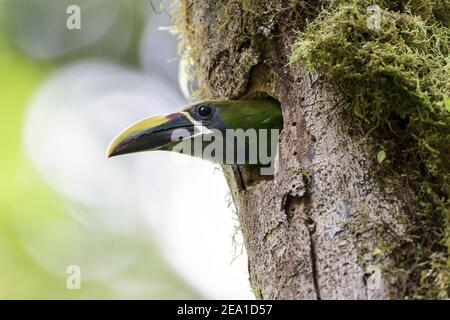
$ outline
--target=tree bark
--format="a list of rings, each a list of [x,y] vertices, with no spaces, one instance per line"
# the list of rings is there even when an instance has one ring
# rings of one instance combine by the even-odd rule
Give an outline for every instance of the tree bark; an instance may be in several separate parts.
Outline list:
[[[274,14],[271,21],[247,16],[241,5],[211,1],[181,1],[177,18],[185,44],[190,44],[197,77],[204,96],[229,99],[248,98],[261,93],[274,97],[281,103],[284,119],[279,148],[279,166],[272,180],[255,179],[250,169],[241,167],[239,172],[225,165],[224,170],[234,199],[249,258],[250,283],[256,297],[262,299],[385,299],[402,298],[404,294],[399,275],[383,271],[397,268],[396,259],[388,254],[379,255],[379,243],[394,241],[405,232],[409,213],[415,210],[412,191],[394,174],[384,173],[382,179],[368,139],[351,129],[354,121],[347,114],[348,107],[337,90],[316,74],[309,74],[300,67],[287,64],[291,46],[295,38],[295,31],[302,27],[306,17],[303,11],[295,18]],[[268,0],[266,6],[266,10],[276,10]]]

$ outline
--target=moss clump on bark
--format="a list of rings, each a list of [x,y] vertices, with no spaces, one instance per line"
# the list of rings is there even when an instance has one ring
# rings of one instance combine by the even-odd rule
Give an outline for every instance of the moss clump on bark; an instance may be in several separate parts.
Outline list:
[[[175,2],[172,14],[174,26],[174,33],[179,36],[179,42],[180,54],[186,62],[188,75],[198,83],[198,89],[193,96],[204,98],[225,98],[234,99],[239,97],[246,92],[250,70],[255,66],[264,62],[260,54],[260,47],[265,40],[280,36],[281,28],[299,28],[304,25],[305,19],[317,13],[322,0],[290,0],[272,1],[250,0],[221,0],[215,1],[193,0],[180,0]]]
[[[399,260],[405,279],[404,285],[407,297],[422,298],[449,298],[450,262],[449,258],[450,242],[450,74],[450,31],[449,27],[450,3],[446,1],[414,1],[377,1],[382,10],[381,29],[369,29],[367,25],[368,18],[367,7],[374,3],[363,1],[333,1],[301,32],[292,48],[291,63],[302,63],[310,70],[318,71],[323,74],[342,91],[350,102],[354,116],[358,119],[364,132],[375,138],[385,153],[385,158],[380,165],[387,170],[394,170],[402,175],[408,185],[412,186],[416,193],[419,213],[412,218],[414,222],[406,236],[396,241],[394,246],[389,245],[390,253]]]

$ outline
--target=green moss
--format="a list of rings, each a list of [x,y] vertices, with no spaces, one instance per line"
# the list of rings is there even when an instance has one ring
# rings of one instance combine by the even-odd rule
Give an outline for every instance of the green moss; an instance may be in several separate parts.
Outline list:
[[[450,213],[450,68],[450,33],[449,24],[450,4],[446,1],[414,1],[377,1],[383,10],[380,30],[372,30],[367,27],[367,5],[372,4],[364,1],[333,1],[300,33],[292,49],[291,63],[302,63],[307,69],[318,71],[323,74],[345,94],[351,105],[354,118],[359,119],[360,128],[380,144],[384,153],[382,162],[378,153],[378,165],[384,169],[399,172],[416,193],[419,213],[412,218],[414,222],[404,238],[395,240],[396,245],[389,252],[397,258],[405,277],[406,296],[417,298],[449,298],[450,262],[449,257],[450,231],[449,217]]]
[[[263,40],[281,36],[281,30],[296,28],[304,24],[305,17],[311,16],[318,12],[318,7],[323,0],[288,0],[272,1],[250,0],[219,0],[215,1],[193,0],[180,0],[175,2],[172,13],[174,27],[173,31],[179,38],[180,55],[186,60],[190,77],[198,82],[199,86],[195,96],[206,99],[214,97],[235,98],[244,92],[250,70],[261,61],[259,48]],[[239,88],[230,93],[227,87]]]
[[[262,291],[260,287],[255,284],[251,284],[251,289],[254,294],[256,299],[258,300],[262,300],[263,296],[262,295]]]

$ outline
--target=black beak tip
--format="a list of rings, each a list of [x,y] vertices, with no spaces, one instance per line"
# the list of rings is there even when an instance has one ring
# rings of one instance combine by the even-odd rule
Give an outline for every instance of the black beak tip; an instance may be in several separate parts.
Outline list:
[[[121,155],[126,153],[123,147],[123,145],[122,143],[112,148],[113,147],[109,147],[106,153],[106,157],[107,159]]]

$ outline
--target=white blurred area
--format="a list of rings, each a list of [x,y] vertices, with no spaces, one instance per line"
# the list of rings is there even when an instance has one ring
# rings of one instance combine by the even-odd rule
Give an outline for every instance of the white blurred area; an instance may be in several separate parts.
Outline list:
[[[87,260],[85,275],[93,280],[109,278],[134,264],[140,253],[132,248],[117,246],[117,250],[102,250],[102,234],[116,234],[122,237],[143,237],[153,241],[162,255],[177,272],[206,298],[253,299],[248,281],[247,260],[245,252],[232,262],[242,249],[233,247],[232,238],[237,224],[231,208],[227,185],[220,168],[203,160],[166,152],[150,152],[105,159],[105,150],[112,138],[122,129],[137,120],[154,114],[173,112],[188,104],[179,92],[177,81],[178,61],[167,63],[177,57],[176,41],[168,32],[159,31],[157,27],[170,25],[170,19],[163,13],[152,17],[147,24],[140,42],[140,69],[136,70],[110,62],[95,60],[82,60],[60,68],[42,84],[30,105],[24,128],[24,141],[25,149],[42,178],[71,204],[68,212],[83,226],[88,227],[94,237],[76,240],[79,246],[61,254],[58,241],[28,241],[25,246],[35,261],[53,273],[58,271],[68,258]],[[96,249],[104,254],[93,258],[89,251]],[[120,280],[112,285],[120,287]],[[242,243],[242,237],[238,236],[237,241]],[[88,259],[95,259],[90,265]]]

